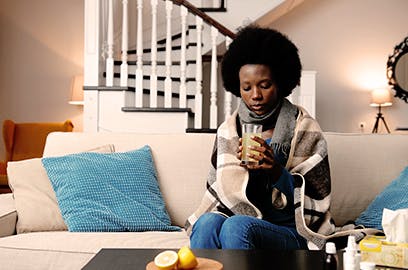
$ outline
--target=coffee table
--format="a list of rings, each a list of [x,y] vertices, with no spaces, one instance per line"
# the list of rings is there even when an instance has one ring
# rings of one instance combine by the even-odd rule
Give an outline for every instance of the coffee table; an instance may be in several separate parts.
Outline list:
[[[225,270],[257,270],[278,269],[283,270],[287,269],[306,270],[317,270],[324,269],[324,252],[320,251],[297,250],[291,251],[257,250],[223,250],[193,249],[194,253],[199,257],[210,258],[218,261],[222,263]],[[128,269],[137,270],[145,270],[148,263],[153,260],[155,256],[163,250],[161,249],[102,249],[84,266],[84,270],[105,270],[117,269],[124,270]]]

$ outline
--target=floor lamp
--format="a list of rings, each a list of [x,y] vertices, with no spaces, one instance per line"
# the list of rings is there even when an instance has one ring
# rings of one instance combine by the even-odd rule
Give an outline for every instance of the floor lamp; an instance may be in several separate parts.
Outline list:
[[[384,118],[382,112],[381,114],[381,109],[382,107],[391,106],[392,104],[392,98],[390,92],[387,88],[379,88],[381,89],[376,89],[372,91],[371,96],[371,101],[370,106],[377,107],[378,107],[378,111],[372,133],[378,133],[378,127],[379,129],[380,120],[384,125],[388,133],[390,133],[390,131]]]

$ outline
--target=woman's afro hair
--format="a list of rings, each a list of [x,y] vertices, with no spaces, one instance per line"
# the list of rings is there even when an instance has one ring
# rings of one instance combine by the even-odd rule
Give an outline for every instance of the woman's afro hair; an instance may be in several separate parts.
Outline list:
[[[236,37],[230,45],[222,60],[221,67],[221,73],[225,89],[240,98],[240,87],[239,72],[241,67],[247,64],[260,64],[268,66],[270,69],[272,79],[277,86],[278,92],[281,97],[285,97],[291,94],[292,90],[300,83],[301,69],[302,69],[297,47],[283,34],[275,30],[266,28],[262,28],[255,25],[249,25],[239,31]]]

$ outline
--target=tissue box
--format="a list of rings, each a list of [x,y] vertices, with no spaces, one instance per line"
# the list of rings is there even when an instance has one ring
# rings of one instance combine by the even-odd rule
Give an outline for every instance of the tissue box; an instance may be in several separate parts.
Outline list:
[[[387,242],[385,236],[367,236],[362,240],[360,241],[359,245],[361,253],[361,261],[368,261],[376,263],[376,265],[383,266],[403,268],[408,269],[408,243],[397,243]]]

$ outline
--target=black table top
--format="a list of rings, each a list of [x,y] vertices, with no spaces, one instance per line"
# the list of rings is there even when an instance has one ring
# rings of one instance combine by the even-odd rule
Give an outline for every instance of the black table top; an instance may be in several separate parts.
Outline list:
[[[225,270],[261,270],[276,269],[283,270],[287,269],[294,270],[317,270],[324,269],[324,251],[312,251],[302,250],[286,251],[264,250],[218,250],[194,249],[193,251],[197,257],[202,257],[214,259],[222,263]],[[149,262],[153,260],[155,256],[163,250],[161,249],[103,249],[82,269],[89,270],[119,269],[122,270],[131,269],[144,270]]]

